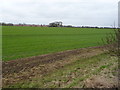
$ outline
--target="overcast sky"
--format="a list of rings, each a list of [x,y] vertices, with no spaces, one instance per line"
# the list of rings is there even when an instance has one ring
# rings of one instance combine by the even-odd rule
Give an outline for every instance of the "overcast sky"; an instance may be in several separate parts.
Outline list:
[[[118,1],[120,0],[0,0],[0,22],[5,22],[9,23],[10,22],[15,23],[19,23],[38,24],[49,24],[50,22],[57,21],[62,21],[64,25],[74,25],[79,26],[83,25],[102,26],[110,26],[114,24],[114,20],[115,21],[117,26],[118,18]]]

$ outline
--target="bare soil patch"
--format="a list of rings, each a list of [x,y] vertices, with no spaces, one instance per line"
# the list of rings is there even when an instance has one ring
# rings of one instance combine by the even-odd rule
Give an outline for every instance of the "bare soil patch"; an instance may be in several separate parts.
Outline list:
[[[87,88],[114,88],[118,87],[118,82],[117,84],[118,78],[115,77],[111,78],[106,77],[108,78],[103,77],[105,76],[97,75],[99,76],[95,76],[87,80],[86,83],[85,83]]]

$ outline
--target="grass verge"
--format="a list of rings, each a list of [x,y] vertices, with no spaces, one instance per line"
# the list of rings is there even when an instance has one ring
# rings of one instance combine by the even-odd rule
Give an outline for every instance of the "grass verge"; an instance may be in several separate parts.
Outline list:
[[[84,81],[94,75],[99,75],[101,71],[105,70],[103,69],[113,70],[118,66],[113,67],[111,66],[113,66],[114,63],[117,63],[117,57],[116,59],[113,55],[112,57],[105,53],[103,54],[101,54],[96,56],[90,57],[92,58],[81,59],[69,64],[64,66],[64,67],[54,71],[55,72],[52,72],[40,78],[40,77],[33,78],[32,81],[28,81],[20,82],[14,85],[9,86],[7,87],[14,88],[71,88],[76,87],[83,88],[84,86]],[[111,69],[110,69],[111,67],[113,68]],[[105,74],[110,74],[108,73],[107,73]]]

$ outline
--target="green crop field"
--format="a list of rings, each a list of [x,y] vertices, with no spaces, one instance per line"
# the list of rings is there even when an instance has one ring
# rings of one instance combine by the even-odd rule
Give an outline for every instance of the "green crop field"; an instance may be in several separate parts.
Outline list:
[[[2,46],[3,53],[2,51],[3,57],[3,61],[13,60],[16,59],[23,58],[27,57],[40,55],[45,54],[62,51],[74,49],[89,47],[103,45],[103,43],[101,39],[105,37],[107,32],[108,33],[113,32],[113,30],[111,29],[102,29],[84,28],[74,28],[56,27],[30,27],[26,26],[22,27],[18,26],[3,26],[2,35],[2,42],[3,48]]]

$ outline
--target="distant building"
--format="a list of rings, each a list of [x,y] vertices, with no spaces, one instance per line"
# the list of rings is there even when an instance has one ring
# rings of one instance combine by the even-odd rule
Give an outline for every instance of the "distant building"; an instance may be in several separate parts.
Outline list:
[[[118,3],[118,26],[120,29],[120,0]]]
[[[51,22],[53,23],[49,23],[49,27],[62,27],[62,22]]]

